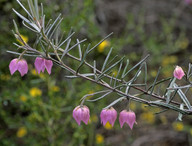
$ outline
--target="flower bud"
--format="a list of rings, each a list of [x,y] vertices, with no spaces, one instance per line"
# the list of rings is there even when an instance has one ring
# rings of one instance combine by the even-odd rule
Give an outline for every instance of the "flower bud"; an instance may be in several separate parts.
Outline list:
[[[9,69],[12,76],[15,72],[16,71],[18,70],[20,72],[21,76],[25,76],[23,75],[27,74],[28,70],[28,66],[26,60],[22,59],[20,59],[16,58],[12,60],[9,65]]]
[[[179,79],[180,81],[182,78],[185,74],[182,68],[178,66],[176,66],[176,67],[173,74],[175,78]]]
[[[125,110],[124,110],[120,112],[119,120],[121,128],[123,127],[124,123],[127,123],[132,130],[134,123],[136,123],[135,119],[136,121],[136,116],[134,112]]]
[[[76,121],[78,124],[79,126],[81,123],[82,120],[87,126],[90,116],[90,112],[88,107],[83,105],[84,106],[79,105],[81,106],[77,106],[73,111],[73,117]]]
[[[117,117],[117,113],[115,109],[112,107],[109,109],[103,109],[100,114],[101,122],[104,126],[105,126],[108,121],[112,126],[113,126]]]
[[[35,59],[35,63],[34,64],[36,69],[39,74],[40,74],[41,70],[43,73],[45,69],[46,67],[46,69],[49,74],[51,74],[51,70],[53,65],[53,62],[51,60],[47,60],[43,58],[38,57]]]

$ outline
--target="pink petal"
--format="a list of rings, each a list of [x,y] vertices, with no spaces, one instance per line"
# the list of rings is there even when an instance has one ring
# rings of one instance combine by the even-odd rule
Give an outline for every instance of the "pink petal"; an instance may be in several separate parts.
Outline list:
[[[127,117],[127,122],[130,128],[132,129],[135,122],[136,117],[134,112],[128,112]]]
[[[17,65],[18,59],[16,58],[12,60],[9,65],[9,69],[12,76],[18,68],[18,63]]]
[[[178,66],[176,66],[176,67],[173,74],[174,74],[174,77],[180,80],[182,79],[182,78],[185,74],[182,68]]]
[[[73,110],[73,117],[76,121],[78,124],[79,126],[81,122],[80,116],[79,116],[81,111],[79,106],[77,107]]]
[[[51,74],[51,70],[53,65],[53,62],[50,60],[46,60],[45,58],[45,68],[46,68],[48,73]]]
[[[28,65],[26,61],[27,60],[21,59],[23,60],[19,60],[18,63],[18,71],[20,72],[21,76],[25,76],[23,75],[27,74],[28,70]]]
[[[38,56],[35,60],[35,63],[34,64],[36,69],[39,74],[40,74],[41,71],[44,72],[43,70],[43,66],[45,69],[44,64],[44,59],[39,57]]]
[[[101,112],[100,116],[101,120],[101,123],[103,123],[103,125],[106,125],[107,121],[107,110],[105,109],[104,108]]]
[[[84,110],[81,118],[84,123],[87,124],[88,124],[89,118],[90,118],[89,113],[90,112],[84,109],[81,110]]]
[[[112,113],[112,115],[110,123],[113,127],[114,125],[114,124],[117,118],[117,113],[115,109],[112,109],[111,113],[112,111],[111,115]]]
[[[128,111],[124,110],[120,112],[119,121],[121,128],[123,127],[124,123],[125,123],[127,118],[126,117],[126,112]]]
[[[108,111],[107,115],[108,113],[107,121],[109,121],[109,123],[113,126],[117,117],[117,113],[115,109],[114,108],[110,108],[110,109],[106,111]]]

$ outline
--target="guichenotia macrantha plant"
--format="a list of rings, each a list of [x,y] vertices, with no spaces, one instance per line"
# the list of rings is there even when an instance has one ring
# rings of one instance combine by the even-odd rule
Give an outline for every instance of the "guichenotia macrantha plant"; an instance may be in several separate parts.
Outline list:
[[[136,102],[147,104],[149,106],[159,107],[163,109],[160,113],[170,110],[178,112],[178,119],[181,120],[183,115],[192,115],[192,108],[191,104],[186,96],[186,92],[183,92],[183,89],[188,90],[192,85],[190,81],[192,74],[192,67],[191,63],[186,74],[181,67],[177,66],[173,72],[173,77],[165,79],[157,80],[160,72],[160,67],[155,78],[151,85],[147,85],[147,66],[146,61],[149,56],[148,55],[132,67],[128,69],[129,63],[129,59],[124,62],[125,56],[117,60],[117,56],[111,57],[112,47],[109,51],[102,66],[101,71],[97,68],[95,59],[91,64],[86,61],[86,57],[99,45],[109,37],[112,33],[107,36],[93,47],[89,44],[84,51],[82,51],[81,44],[87,40],[85,39],[79,41],[77,38],[77,42],[73,45],[70,44],[74,32],[72,32],[64,39],[60,38],[59,29],[62,19],[60,14],[51,24],[50,21],[46,24],[45,20],[45,16],[43,12],[43,4],[39,8],[37,0],[28,0],[29,9],[28,11],[22,3],[18,0],[17,2],[27,14],[27,18],[14,9],[13,10],[22,20],[25,27],[37,35],[36,45],[42,46],[40,51],[32,47],[24,41],[18,29],[17,24],[13,21],[15,28],[14,34],[17,39],[22,42],[22,45],[14,44],[18,48],[23,50],[23,52],[19,53],[11,51],[6,51],[20,56],[14,59],[10,63],[9,68],[12,76],[17,69],[23,77],[28,71],[28,66],[26,60],[22,57],[27,56],[36,57],[34,65],[38,73],[46,71],[51,74],[53,63],[58,66],[70,72],[72,75],[66,77],[71,79],[79,77],[99,85],[103,87],[103,90],[90,94],[85,95],[81,100],[81,104],[76,107],[73,111],[73,116],[79,126],[82,120],[86,124],[88,123],[90,116],[89,108],[84,103],[85,101],[92,102],[97,101],[106,97],[112,93],[115,93],[118,98],[103,109],[100,114],[101,122],[104,126],[108,122],[113,126],[118,116],[117,111],[112,107],[116,104],[125,100],[132,100]],[[136,114],[130,109],[125,109],[119,113],[119,123],[122,128],[125,122],[130,126],[131,130],[136,122]],[[158,85],[167,81],[168,83],[165,93],[162,95],[155,93],[155,88],[159,87]],[[63,61],[67,58],[70,58],[74,60],[79,64],[78,68],[73,69]],[[92,69],[94,72],[80,73],[81,68],[83,65]],[[141,74],[143,70],[144,74],[144,83],[136,84],[137,79]],[[175,81],[181,79],[185,80],[189,84],[182,86],[178,86]],[[73,56],[70,52],[73,48],[78,48],[79,57]],[[116,76],[110,76],[111,71],[114,67],[118,67],[118,71]],[[128,74],[134,70],[136,70],[136,74],[130,79],[128,79]],[[97,98],[93,99],[87,99],[85,98],[91,95],[101,95]],[[174,101],[173,99],[177,94],[180,98],[181,102]],[[132,89],[138,90],[138,94],[132,95],[130,91]],[[64,50],[62,45],[66,45]],[[63,41],[58,42],[59,39]]]

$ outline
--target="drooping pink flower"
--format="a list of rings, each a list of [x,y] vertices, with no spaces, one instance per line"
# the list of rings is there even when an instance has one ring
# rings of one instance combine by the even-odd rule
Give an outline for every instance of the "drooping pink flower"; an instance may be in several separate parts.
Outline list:
[[[83,106],[79,105],[81,106],[77,106],[73,111],[73,117],[76,121],[78,124],[79,126],[81,123],[82,120],[87,126],[90,116],[90,112],[88,107],[84,105]]]
[[[103,109],[100,114],[101,122],[104,126],[105,126],[108,121],[112,126],[113,126],[117,117],[117,113],[115,109],[112,107],[108,109]]]
[[[173,73],[174,77],[180,80],[182,79],[182,78],[185,74],[182,68],[178,66],[177,65]]]
[[[47,72],[50,74],[51,74],[51,70],[53,65],[53,62],[51,60],[47,60],[43,58],[37,57],[35,60],[35,64],[34,62],[35,67],[39,74],[40,74],[41,70],[43,73],[46,67]]]
[[[120,112],[119,120],[121,128],[123,127],[124,123],[127,123],[132,130],[134,123],[136,123],[135,119],[136,121],[136,116],[134,112],[125,110],[124,110]]]
[[[21,59],[16,58],[12,60],[9,65],[9,69],[12,76],[17,70],[20,72],[21,76],[25,76],[23,75],[27,74],[28,70],[28,65],[26,61],[27,60]]]

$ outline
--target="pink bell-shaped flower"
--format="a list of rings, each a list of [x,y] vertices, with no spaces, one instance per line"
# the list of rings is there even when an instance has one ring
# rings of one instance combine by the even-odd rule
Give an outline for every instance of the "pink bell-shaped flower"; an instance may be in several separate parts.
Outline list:
[[[20,72],[21,76],[25,76],[23,75],[27,74],[28,70],[28,65],[26,61],[27,60],[21,59],[16,58],[12,60],[9,65],[9,69],[12,76],[17,70]]]
[[[51,60],[47,60],[43,58],[38,57],[35,59],[35,63],[34,64],[36,69],[39,74],[40,74],[41,70],[43,73],[45,69],[46,67],[46,69],[49,74],[51,74],[51,70],[53,65],[53,62]]]
[[[182,68],[178,66],[177,65],[173,73],[174,77],[180,80],[182,79],[182,78],[185,74]]]
[[[125,110],[124,110],[120,112],[119,120],[121,128],[123,127],[124,123],[127,123],[132,130],[134,123],[136,123],[135,119],[136,121],[136,116],[134,112]]]
[[[104,126],[105,126],[108,121],[112,126],[113,126],[117,117],[117,113],[115,109],[112,107],[108,109],[103,109],[100,114],[101,122]]]
[[[88,107],[83,105],[84,106],[79,105],[81,106],[77,106],[73,111],[73,117],[76,121],[78,124],[79,126],[81,123],[82,120],[87,126],[90,116],[90,112]]]

